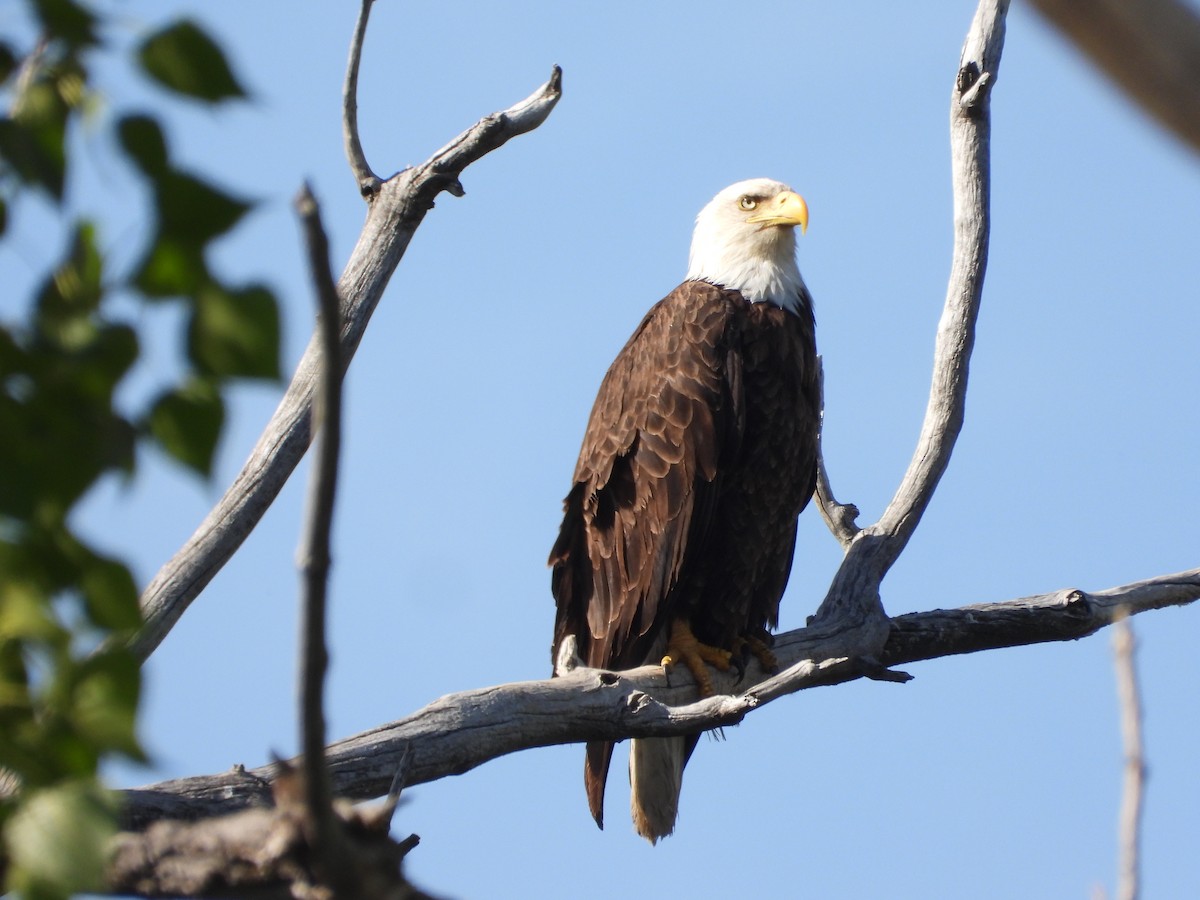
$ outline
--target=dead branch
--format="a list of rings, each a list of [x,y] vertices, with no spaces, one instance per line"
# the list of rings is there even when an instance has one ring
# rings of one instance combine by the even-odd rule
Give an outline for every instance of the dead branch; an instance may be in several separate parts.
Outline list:
[[[182,548],[163,566],[141,596],[144,624],[129,646],[141,661],[153,652],[187,608],[250,534],[307,450],[312,436],[311,417],[320,353],[318,337],[314,336],[300,361],[284,397],[232,485]],[[459,176],[467,166],[516,137],[537,128],[548,116],[561,95],[561,70],[555,66],[550,80],[526,99],[504,111],[483,118],[419,166],[402,171],[379,186],[358,241],[338,283],[342,317],[341,356],[343,369],[349,365],[373,312],[415,232],[441,191],[463,195]]]
[[[1200,568],[1092,593],[1071,589],[1015,600],[903,615],[888,621],[888,638],[876,657],[835,657],[830,648],[838,642],[809,627],[779,635],[773,648],[782,671],[767,680],[753,662],[740,686],[734,674],[713,672],[717,695],[697,702],[691,678],[680,669],[667,680],[660,666],[649,666],[619,673],[577,667],[553,679],[507,684],[447,695],[404,719],[332,744],[326,752],[335,793],[357,801],[385,795],[405,753],[408,784],[419,784],[463,773],[501,755],[537,747],[599,739],[613,740],[687,733],[735,723],[756,708],[794,691],[870,677],[892,680],[888,667],[964,653],[1085,637],[1112,623],[1121,608],[1131,615],[1200,600]],[[124,827],[139,829],[162,818],[196,819],[227,813],[267,801],[272,769],[268,767],[174,780],[125,792]]]
[[[968,367],[986,267],[989,230],[989,97],[995,82],[1003,45],[1008,0],[981,0],[964,44],[950,106],[955,241],[945,305],[938,329],[929,402],[916,450],[899,488],[879,521],[855,533],[825,598],[810,624],[843,637],[833,645],[834,656],[861,657],[877,656],[888,636],[888,622],[879,595],[881,581],[907,544],[945,471],[964,418]]]
[[[374,0],[362,0],[360,11],[352,39],[343,90],[343,134],[346,156],[361,193],[365,198],[372,199],[377,193],[382,181],[371,169],[366,159],[360,138],[357,117],[358,76],[362,51],[370,10]]]
[[[330,545],[341,442],[342,396],[342,370],[339,342],[339,299],[329,261],[329,248],[318,205],[308,185],[304,185],[296,205],[302,223],[311,275],[317,297],[320,368],[313,414],[319,436],[317,458],[310,477],[307,514],[298,560],[302,575],[300,679],[301,769],[307,815],[314,852],[314,869],[338,896],[349,897],[362,894],[355,867],[350,865],[348,844],[332,809],[332,796],[324,756],[326,733],[323,690],[329,661],[326,632]]]
[[[1033,0],[1033,5],[1144,110],[1200,153],[1200,17],[1194,8],[1179,0]]]
[[[823,360],[818,356],[818,387],[820,398],[820,408],[821,428],[818,435],[817,474],[814,498],[817,502],[817,508],[830,531],[844,548],[848,547],[860,530],[856,522],[859,512],[858,508],[852,504],[840,504],[834,495],[826,467],[823,451],[824,413],[824,373]]]
[[[1113,642],[1124,756],[1124,772],[1122,798],[1119,820],[1119,858],[1116,900],[1137,900],[1140,890],[1140,828],[1146,772],[1142,735],[1142,715],[1135,661],[1135,643],[1132,629],[1124,615],[1120,613],[1114,624]]]
[[[380,809],[339,805],[336,814],[339,830],[345,836],[348,858],[359,887],[355,894],[335,894],[325,887],[313,864],[319,846],[313,843],[296,771],[277,777],[270,806],[253,808],[201,822],[160,821],[143,832],[122,832],[113,842],[107,885],[112,893],[146,896],[195,897],[230,896],[310,900],[334,900],[335,896],[369,897],[384,900],[420,900],[426,896],[406,882],[400,875],[401,862],[416,841],[394,842],[387,833],[391,814],[382,815]]]

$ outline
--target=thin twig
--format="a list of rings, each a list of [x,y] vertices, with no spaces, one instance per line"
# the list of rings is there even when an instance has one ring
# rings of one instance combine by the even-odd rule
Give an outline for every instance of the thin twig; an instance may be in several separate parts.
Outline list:
[[[347,158],[361,194],[369,199],[376,195],[382,182],[369,166],[360,139],[357,114],[358,77],[364,40],[370,11],[374,0],[362,0],[360,11],[351,43],[343,91],[343,136]]]
[[[330,545],[341,439],[342,371],[340,360],[340,304],[329,260],[329,248],[316,199],[306,183],[296,202],[303,228],[309,264],[319,308],[318,330],[322,359],[314,416],[319,432],[317,455],[309,486],[308,510],[299,558],[302,575],[301,722],[302,763],[305,798],[314,833],[313,847],[320,871],[332,881],[352,877],[352,867],[343,865],[341,831],[332,809],[332,794],[324,753],[326,730],[323,708],[323,691],[328,661],[325,629],[330,561]]]
[[[854,504],[840,504],[833,493],[823,455],[824,417],[824,375],[823,360],[818,355],[818,390],[820,398],[820,413],[821,427],[818,434],[817,472],[815,494],[818,509],[829,530],[844,548],[848,547],[860,529],[855,522],[860,511]]]
[[[986,0],[980,4],[962,52],[951,104],[952,173],[954,188],[954,247],[944,309],[938,328],[929,400],[917,447],[900,486],[880,520],[878,528],[892,537],[888,554],[894,561],[915,529],[949,463],[955,443],[964,421],[968,371],[987,264],[990,227],[990,91],[994,87],[1004,42],[1007,0]]]
[[[49,45],[50,39],[48,34],[43,32],[38,38],[33,49],[26,56],[22,61],[14,85],[10,110],[10,115],[15,118],[20,114],[29,87],[40,70],[44,58]]]
[[[1200,17],[1194,7],[1178,0],[1087,0],[1033,0],[1033,5],[1060,30],[1143,109],[1200,153]]]
[[[1118,878],[1115,900],[1137,900],[1140,888],[1140,830],[1146,769],[1142,735],[1142,714],[1135,663],[1135,644],[1132,629],[1122,608],[1114,622],[1113,643],[1124,759],[1123,791],[1119,821],[1119,853]]]
[[[141,596],[144,625],[129,645],[138,660],[149,658],[188,607],[251,533],[307,450],[311,437],[311,415],[320,351],[315,335],[300,361],[282,400],[236,479],[184,546],[163,566]],[[550,79],[529,97],[507,110],[485,117],[416,169],[407,169],[382,184],[375,200],[369,205],[366,223],[338,284],[342,305],[341,366],[348,366],[389,280],[438,192],[455,183],[465,167],[518,135],[532,131],[545,120],[561,96],[561,72],[556,66]]]

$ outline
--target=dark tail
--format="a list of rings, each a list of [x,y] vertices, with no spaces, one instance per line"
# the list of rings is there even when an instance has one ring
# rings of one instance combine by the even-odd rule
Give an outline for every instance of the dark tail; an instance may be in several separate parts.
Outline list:
[[[614,744],[607,741],[594,741],[586,743],[586,751],[584,779],[589,808],[599,828],[603,829],[604,795],[607,776],[611,760]]]

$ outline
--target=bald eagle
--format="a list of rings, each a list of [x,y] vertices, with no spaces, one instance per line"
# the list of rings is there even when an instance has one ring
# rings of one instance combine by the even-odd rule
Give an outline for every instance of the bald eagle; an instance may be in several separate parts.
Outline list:
[[[549,558],[557,610],[552,655],[566,635],[574,635],[586,666],[620,670],[650,663],[686,664],[703,695],[713,693],[709,665],[726,670],[754,653],[770,668],[775,664],[768,647],[792,561],[798,515],[814,491],[820,406],[812,302],[795,260],[795,227],[807,228],[806,202],[785,185],[767,178],[736,183],[717,194],[697,216],[686,279],[650,310],[605,374],[587,425],[559,533]],[[683,769],[700,735],[632,741],[630,753],[631,807],[636,830],[653,843],[674,830]],[[586,745],[585,784],[591,814],[603,828],[603,794],[614,744],[596,741]]]

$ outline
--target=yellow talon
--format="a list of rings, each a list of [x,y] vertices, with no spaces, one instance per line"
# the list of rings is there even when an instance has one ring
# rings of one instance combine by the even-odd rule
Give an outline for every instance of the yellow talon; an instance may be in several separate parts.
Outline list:
[[[672,622],[666,655],[661,659],[661,664],[668,672],[679,662],[686,664],[696,681],[699,693],[703,697],[711,696],[715,693],[706,664],[722,671],[730,670],[732,655],[730,651],[702,643],[695,637],[687,623],[681,619],[677,619]]]

